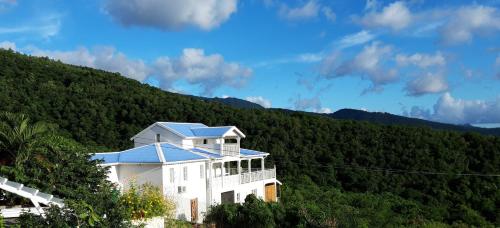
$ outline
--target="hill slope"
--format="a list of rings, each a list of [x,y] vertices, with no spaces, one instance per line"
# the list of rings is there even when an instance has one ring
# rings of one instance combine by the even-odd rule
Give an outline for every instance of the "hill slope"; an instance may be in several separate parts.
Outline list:
[[[243,147],[270,152],[269,162],[277,165],[279,178],[289,187],[300,190],[303,177],[312,180],[307,186],[316,186],[321,189],[339,188],[351,192],[391,193],[425,206],[425,210],[419,211],[426,219],[451,223],[458,222],[478,225],[486,223],[500,225],[499,215],[500,195],[500,177],[455,175],[461,173],[500,174],[500,138],[475,134],[432,130],[428,128],[378,125],[365,122],[337,120],[331,118],[295,112],[285,112],[277,110],[238,109],[214,102],[201,101],[193,97],[166,92],[116,74],[88,68],[72,66],[42,58],[31,57],[0,49],[0,110],[28,113],[33,119],[57,123],[61,132],[84,144],[102,146],[109,150],[131,147],[130,137],[155,121],[203,122],[208,125],[237,125],[248,137],[241,142]],[[302,191],[300,198],[317,205],[320,212],[323,199],[307,191]],[[404,213],[405,208],[396,208]]]
[[[436,122],[415,118],[411,118],[392,114],[388,113],[374,112],[369,112],[360,110],[350,109],[342,109],[330,114],[325,114],[328,116],[336,119],[353,120],[358,120],[371,122],[376,123],[393,125],[424,126],[429,127],[434,129],[449,130],[465,132],[477,132],[483,134],[493,135],[500,136],[500,128],[493,128],[489,129],[470,126],[448,124]]]

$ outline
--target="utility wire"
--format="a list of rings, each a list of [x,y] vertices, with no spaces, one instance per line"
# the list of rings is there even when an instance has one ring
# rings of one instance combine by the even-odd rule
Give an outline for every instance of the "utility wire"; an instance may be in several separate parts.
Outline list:
[[[310,166],[326,168],[344,169],[359,170],[371,171],[378,172],[384,172],[387,174],[397,174],[401,175],[406,174],[432,175],[462,176],[487,177],[500,177],[500,174],[478,173],[454,173],[434,171],[409,170],[401,169],[390,168],[370,167],[360,166],[356,164],[346,164],[338,166],[331,164],[324,164],[320,163],[312,164],[308,163],[294,162],[294,164],[299,164],[305,166]],[[160,144],[161,147],[166,148],[184,150],[186,149],[182,149],[182,144],[166,141],[168,143],[175,145],[180,147],[174,147]],[[200,148],[213,150],[220,151],[227,151],[234,152],[229,150],[213,148],[196,145],[195,148]],[[284,163],[278,160],[274,160],[274,162],[280,164],[285,165]],[[135,137],[139,139],[152,140],[148,138]],[[135,143],[146,145],[151,145],[146,143],[137,142]]]

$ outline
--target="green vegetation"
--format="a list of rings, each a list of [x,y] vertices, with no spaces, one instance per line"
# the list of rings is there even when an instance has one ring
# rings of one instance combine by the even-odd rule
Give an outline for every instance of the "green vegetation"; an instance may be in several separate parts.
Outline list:
[[[0,144],[2,146],[0,151],[2,158],[7,158],[5,165],[0,167],[0,175],[14,181],[22,183],[26,186],[34,187],[43,192],[52,194],[64,199],[66,206],[62,209],[54,206],[49,209],[46,218],[25,214],[19,219],[21,227],[83,227],[98,226],[127,227],[128,218],[124,206],[119,200],[119,193],[106,179],[106,170],[98,166],[96,161],[90,161],[90,152],[84,147],[72,140],[57,136],[45,128],[43,123],[30,124],[29,120],[26,116],[9,113],[3,113],[0,117],[9,117],[0,119],[1,133]],[[1,191],[2,197],[8,199],[1,204],[11,205],[29,205],[29,200]]]
[[[159,216],[164,217],[167,219],[173,219],[175,211],[175,204],[171,201],[165,198],[158,187],[153,186],[149,184],[145,184],[140,186],[136,186],[135,184],[131,184],[131,185],[123,194],[120,199],[127,209],[128,209],[127,213],[129,213],[134,220],[151,218]]]
[[[43,121],[56,124],[58,133],[92,147],[91,151],[125,149],[132,145],[129,138],[155,121],[201,122],[210,125],[237,125],[248,137],[241,142],[243,147],[270,152],[268,163],[277,165],[279,179],[285,183],[282,199],[284,205],[292,199],[314,218],[321,216],[317,219],[304,221],[327,221],[332,218],[340,219],[332,205],[340,204],[352,208],[354,218],[361,224],[377,225],[370,216],[377,215],[383,222],[396,216],[402,222],[396,224],[412,224],[413,220],[432,223],[463,224],[479,226],[500,226],[500,178],[489,176],[464,176],[457,173],[500,174],[500,138],[476,134],[433,130],[429,128],[379,125],[362,122],[335,120],[325,117],[276,110],[236,109],[214,102],[206,102],[190,97],[162,91],[116,74],[88,68],[71,66],[43,58],[36,58],[0,50],[0,102],[2,110],[27,114],[36,121]],[[35,182],[62,196],[74,196],[69,189],[81,188],[82,184],[72,183],[75,173],[63,175],[61,183],[54,179],[48,179],[51,184]],[[71,156],[84,157],[76,147],[56,158],[52,158],[51,164],[62,164]],[[381,206],[365,204],[372,200],[379,202],[390,202]],[[101,203],[96,200],[95,210],[102,214]],[[60,184],[64,188],[50,189],[56,184]],[[34,171],[34,181],[41,176]],[[55,175],[43,170],[43,175]],[[54,165],[53,169],[62,169]]]

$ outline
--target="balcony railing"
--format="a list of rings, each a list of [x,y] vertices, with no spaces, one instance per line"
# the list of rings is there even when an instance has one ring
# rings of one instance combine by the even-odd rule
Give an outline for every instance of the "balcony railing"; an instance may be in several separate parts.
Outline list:
[[[239,156],[240,152],[239,144],[234,144],[230,143],[232,144],[223,144],[223,145],[221,153],[222,155],[231,156]]]
[[[226,187],[235,186],[239,184],[244,184],[253,182],[258,181],[274,178],[276,177],[276,170],[277,169],[273,168],[272,169],[268,169],[262,170],[260,169],[255,171],[239,174],[222,176],[213,178],[213,187],[219,188]]]

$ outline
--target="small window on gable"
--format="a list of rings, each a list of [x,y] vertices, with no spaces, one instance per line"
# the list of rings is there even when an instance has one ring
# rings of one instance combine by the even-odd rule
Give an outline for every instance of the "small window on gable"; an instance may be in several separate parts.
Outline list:
[[[203,144],[207,144],[207,139],[203,139]]]
[[[156,142],[160,142],[161,138],[160,134],[156,134]]]

